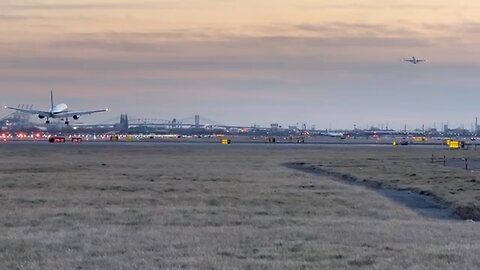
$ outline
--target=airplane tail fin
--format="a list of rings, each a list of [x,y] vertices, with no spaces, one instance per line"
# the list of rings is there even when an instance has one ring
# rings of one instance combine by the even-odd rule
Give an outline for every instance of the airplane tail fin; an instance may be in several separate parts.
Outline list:
[[[52,112],[55,106],[54,103],[53,91],[51,91],[51,110]]]

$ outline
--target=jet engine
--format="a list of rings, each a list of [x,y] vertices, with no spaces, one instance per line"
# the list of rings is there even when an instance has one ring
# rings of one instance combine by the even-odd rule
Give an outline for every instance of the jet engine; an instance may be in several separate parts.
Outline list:
[[[77,115],[73,115],[73,119],[76,120],[80,119],[79,118],[79,116]]]
[[[40,119],[44,119],[46,117],[43,115],[38,115],[38,116]]]

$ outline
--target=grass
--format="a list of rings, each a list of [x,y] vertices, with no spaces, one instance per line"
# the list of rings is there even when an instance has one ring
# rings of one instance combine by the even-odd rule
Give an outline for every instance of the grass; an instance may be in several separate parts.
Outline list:
[[[326,176],[313,175],[286,168],[282,164],[290,162],[303,162],[377,181],[390,178],[391,171],[359,174],[374,164],[369,158],[389,158],[389,162],[408,162],[408,156],[422,157],[414,148],[393,152],[389,149],[348,148],[260,145],[193,145],[135,144],[129,145],[104,143],[75,145],[23,144],[3,144],[0,148],[3,157],[0,162],[0,269],[329,269],[337,268],[370,269],[402,269],[475,268],[480,262],[478,257],[480,233],[476,223],[426,219],[365,188],[343,184]],[[438,170],[461,175],[468,172],[439,166]],[[401,173],[397,180],[417,183]],[[343,168],[340,159],[351,163]],[[353,162],[366,166],[356,168]]]
[[[411,190],[417,193],[429,196],[442,203],[458,216],[463,219],[480,220],[480,164],[480,151],[468,150],[447,150],[441,147],[428,148],[422,147],[413,148],[409,147],[372,147],[368,148],[362,147],[349,147],[351,148],[324,149],[321,155],[307,161],[305,165],[314,170],[321,171],[355,181],[378,186]],[[465,170],[465,159],[469,159],[469,166],[475,170]],[[446,167],[442,162],[445,155]],[[432,154],[434,158],[432,163]]]

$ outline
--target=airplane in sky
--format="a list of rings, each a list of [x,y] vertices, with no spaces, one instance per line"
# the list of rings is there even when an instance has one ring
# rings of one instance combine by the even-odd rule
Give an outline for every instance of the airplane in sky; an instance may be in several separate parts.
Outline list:
[[[425,62],[427,60],[423,59],[416,59],[415,56],[411,56],[413,57],[410,59],[404,59],[404,61],[409,62],[415,64],[417,64],[421,62]]]
[[[76,112],[68,110],[68,106],[64,103],[55,105],[53,95],[53,91],[51,91],[51,106],[49,111],[34,110],[17,108],[5,106],[6,109],[10,109],[26,113],[37,115],[41,119],[46,118],[46,124],[50,123],[49,118],[58,118],[65,121],[65,124],[68,125],[69,123],[69,117],[73,118],[74,120],[78,120],[81,115],[85,115],[102,112],[108,111],[108,108],[104,109],[95,110],[87,111],[78,111]]]

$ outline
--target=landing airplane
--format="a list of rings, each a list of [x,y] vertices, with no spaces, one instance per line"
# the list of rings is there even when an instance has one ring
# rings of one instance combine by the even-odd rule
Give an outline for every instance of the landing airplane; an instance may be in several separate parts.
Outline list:
[[[53,95],[53,91],[51,91],[51,106],[49,111],[31,110],[17,108],[5,106],[6,109],[10,109],[26,113],[38,115],[39,118],[42,119],[46,118],[46,124],[50,123],[49,118],[59,118],[63,121],[64,119],[67,126],[69,122],[68,118],[71,117],[75,120],[78,120],[81,115],[86,115],[95,113],[108,111],[108,109],[93,110],[89,111],[79,111],[77,112],[69,111],[67,105],[63,103],[61,104],[55,105]]]
[[[425,62],[427,60],[423,59],[416,59],[415,56],[412,56],[412,59],[404,59],[404,61],[409,62],[415,64],[417,64],[421,62]]]

